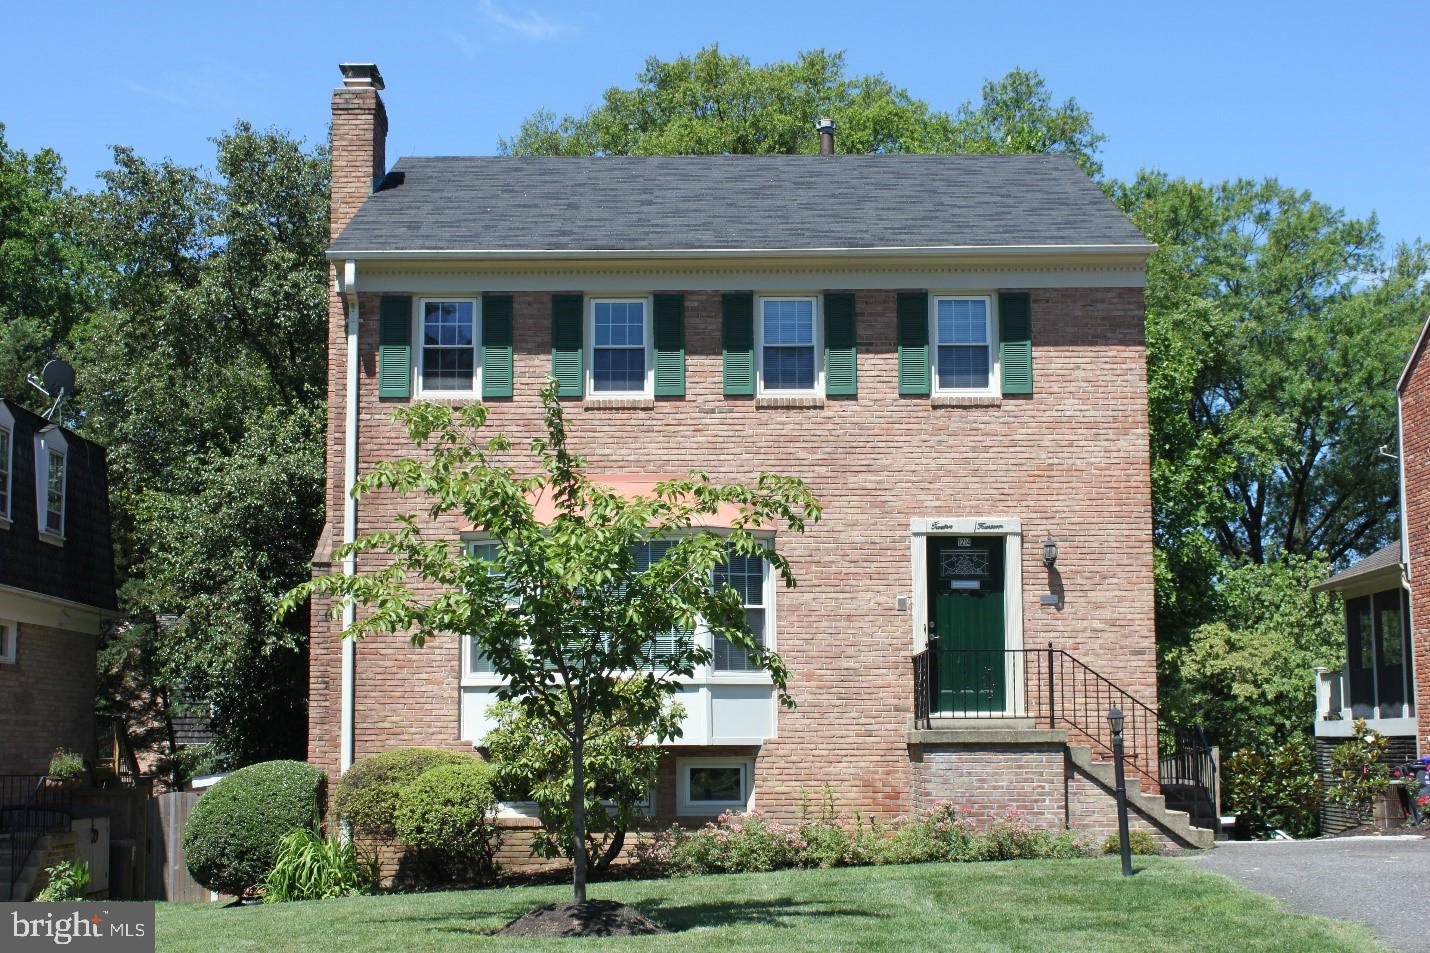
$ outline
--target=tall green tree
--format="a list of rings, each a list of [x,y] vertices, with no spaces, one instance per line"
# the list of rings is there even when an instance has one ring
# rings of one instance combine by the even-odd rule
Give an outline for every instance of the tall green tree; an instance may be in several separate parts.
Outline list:
[[[698,625],[744,651],[788,705],[786,667],[752,634],[740,596],[716,571],[733,559],[763,559],[787,587],[796,585],[791,564],[754,530],[781,524],[797,534],[820,515],[819,504],[800,480],[762,472],[754,487],[715,484],[702,474],[661,482],[650,497],[628,498],[586,478],[583,461],[568,450],[564,415],[554,378],[542,391],[546,434],[532,441],[536,474],[524,477],[502,462],[513,445],[505,436],[482,437],[488,411],[482,403],[455,408],[423,402],[396,412],[416,444],[429,450],[430,458],[382,461],[357,480],[356,494],[385,490],[424,501],[422,513],[400,516],[392,529],[368,534],[334,554],[380,553],[386,568],[354,575],[333,575],[308,581],[286,596],[282,609],[292,612],[314,595],[353,601],[364,610],[345,635],[354,639],[377,633],[408,633],[415,646],[454,634],[470,636],[504,682],[497,698],[514,703],[541,729],[555,734],[569,751],[570,772],[544,781],[567,789],[574,902],[585,903],[588,853],[586,811],[603,782],[589,773],[588,752],[602,753],[601,737],[653,730],[660,744],[679,734],[679,725],[665,715],[670,697],[697,667],[711,663],[712,652],[690,636]],[[422,535],[422,522],[457,516],[485,530],[496,544],[490,556],[465,551],[444,534],[430,540]],[[734,513],[727,532],[701,528],[724,507]],[[552,499],[557,513],[547,524],[537,520],[534,499]],[[637,547],[659,544],[644,565],[636,560]]]
[[[65,187],[65,170],[57,153],[45,148],[32,155],[7,144],[4,125],[0,122],[0,394],[37,408],[45,397],[26,383],[26,375],[38,371],[46,359],[57,356],[70,332],[83,315],[93,299],[95,275],[85,245],[78,233],[82,217],[75,195]]]
[[[669,61],[649,57],[633,88],[609,87],[598,106],[578,116],[539,111],[526,119],[514,137],[500,141],[502,152],[514,155],[636,155],[813,154],[819,149],[814,120],[829,117],[837,122],[839,150],[844,153],[1067,153],[1093,175],[1101,173],[1095,154],[1104,137],[1093,129],[1091,115],[1071,99],[1057,104],[1038,73],[1016,69],[1000,80],[984,83],[979,104],[966,100],[954,114],[938,111],[879,74],[848,76],[844,52],[819,49],[800,53],[793,61],[754,65],[746,57],[722,54],[717,44]]]
[[[71,336],[81,385],[73,410],[87,435],[108,447],[124,625],[106,655],[121,666],[106,681],[132,690],[137,679],[159,703],[159,720],[187,702],[212,718],[219,766],[302,753],[306,635],[302,624],[273,622],[275,599],[308,575],[308,561],[322,522],[323,401],[325,385],[327,158],[285,135],[240,124],[217,138],[214,172],[144,159],[121,147],[99,193],[85,199],[86,239],[104,274],[97,306]],[[128,707],[111,698],[103,706],[120,717]],[[130,724],[138,734],[147,730],[137,717]]]

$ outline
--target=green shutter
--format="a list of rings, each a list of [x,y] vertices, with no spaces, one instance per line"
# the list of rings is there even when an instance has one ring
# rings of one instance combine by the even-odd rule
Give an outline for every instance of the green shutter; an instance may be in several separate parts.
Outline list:
[[[853,396],[857,394],[857,355],[855,294],[842,292],[824,294],[824,318],[826,393],[832,396]]]
[[[897,338],[899,373],[899,395],[928,395],[930,391],[929,326],[928,295],[923,292],[900,292],[897,297]]]
[[[513,298],[508,295],[485,296],[482,300],[481,347],[482,373],[482,397],[487,398],[509,398],[513,396]]]
[[[380,398],[410,398],[412,385],[412,299],[408,296],[383,296],[380,302],[380,317],[378,359],[378,394]]]
[[[722,297],[723,391],[725,396],[753,396],[755,392],[753,293],[728,293]]]
[[[684,397],[685,391],[684,296],[680,294],[656,294],[654,298],[653,321],[654,368],[654,395],[660,397]]]
[[[581,397],[584,389],[583,342],[584,298],[580,295],[559,294],[552,297],[552,375],[559,381],[559,397]]]
[[[1029,395],[1033,393],[1033,360],[1030,294],[1026,292],[1011,292],[998,295],[1000,352],[1003,395]]]

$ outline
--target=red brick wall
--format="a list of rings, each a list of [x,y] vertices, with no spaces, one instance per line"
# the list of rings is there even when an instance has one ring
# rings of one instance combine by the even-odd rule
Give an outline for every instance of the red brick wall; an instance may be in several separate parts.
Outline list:
[[[16,664],[0,664],[0,774],[44,774],[55,749],[61,747],[80,753],[93,764],[95,746],[94,703],[96,687],[96,636],[22,623],[18,628],[18,650]]]
[[[910,616],[895,610],[895,597],[912,592],[909,522],[912,517],[1003,516],[1023,519],[1024,644],[1065,648],[1146,702],[1155,705],[1152,553],[1142,294],[1137,288],[1033,290],[1036,393],[1031,398],[1002,400],[998,406],[931,407],[928,398],[898,397],[893,290],[859,291],[859,396],[810,409],[771,409],[721,395],[719,294],[687,290],[687,397],[640,410],[596,410],[568,401],[571,439],[594,473],[669,472],[701,467],[719,480],[750,480],[764,468],[804,478],[825,505],[825,519],[802,538],[783,532],[776,543],[791,560],[801,585],[777,593],[777,646],[792,670],[797,711],[779,713],[778,736],[762,747],[756,768],[756,798],[761,810],[796,813],[802,793],[833,785],[843,810],[903,815],[912,809],[907,721],[911,713]],[[397,745],[453,743],[459,736],[458,647],[454,638],[413,649],[402,636],[369,639],[357,649],[356,756]],[[516,295],[516,397],[492,403],[490,427],[524,441],[540,427],[537,392],[550,367],[550,295]],[[312,652],[310,760],[331,770],[337,765],[339,640],[316,605]],[[376,399],[375,362],[378,297],[364,294],[361,305],[361,464],[414,452],[403,434],[388,418],[394,404]],[[329,532],[340,534],[343,373],[340,307],[335,306],[330,376]],[[419,511],[418,504],[373,496],[359,507],[359,533],[390,525],[395,513]],[[1047,531],[1057,536],[1064,609],[1039,605],[1049,583],[1039,548]],[[454,525],[433,530],[455,539]]]
[[[1405,481],[1403,505],[1408,551],[1411,596],[1412,650],[1414,670],[1416,712],[1419,718],[1417,737],[1420,756],[1430,754],[1430,740],[1425,713],[1430,705],[1430,368],[1422,351],[1417,354],[1401,394],[1401,450]]]

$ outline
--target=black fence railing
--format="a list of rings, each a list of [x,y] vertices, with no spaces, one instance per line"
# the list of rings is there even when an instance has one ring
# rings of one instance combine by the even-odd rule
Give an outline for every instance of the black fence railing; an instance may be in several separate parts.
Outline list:
[[[1170,783],[1192,786],[1196,799],[1215,805],[1216,764],[1199,730],[1179,728],[1162,720],[1156,710],[1067,652],[1050,646],[1039,649],[944,649],[932,638],[929,647],[913,656],[916,726],[930,729],[934,719],[1031,718],[1036,726],[1068,730],[1070,737],[1110,759],[1114,749],[1107,714],[1112,707],[1122,710],[1125,762],[1129,770],[1161,785],[1165,769]]]
[[[68,832],[72,815],[72,797],[68,787],[53,784],[44,775],[0,775],[0,837],[9,842],[10,852],[8,878],[3,887],[8,900],[23,899],[14,897],[17,883],[36,844],[47,834]]]

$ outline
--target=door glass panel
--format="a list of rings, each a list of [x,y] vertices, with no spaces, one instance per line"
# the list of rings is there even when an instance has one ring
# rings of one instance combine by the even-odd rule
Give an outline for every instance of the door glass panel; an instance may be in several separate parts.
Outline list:
[[[1374,717],[1374,694],[1375,660],[1372,601],[1369,596],[1346,600],[1347,634],[1347,665],[1349,677],[1349,699],[1353,717]]]
[[[1400,591],[1393,590],[1375,594],[1374,603],[1376,618],[1377,658],[1376,699],[1379,716],[1383,718],[1402,718],[1406,695],[1405,686],[1404,643]]]

